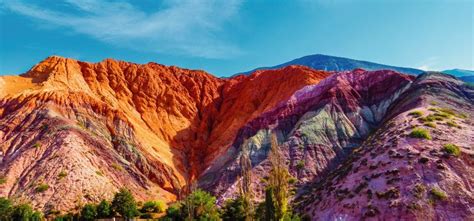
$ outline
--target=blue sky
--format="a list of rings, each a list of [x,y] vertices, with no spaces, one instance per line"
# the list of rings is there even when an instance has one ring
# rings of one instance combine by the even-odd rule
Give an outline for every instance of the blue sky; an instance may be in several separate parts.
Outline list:
[[[97,0],[0,0],[0,74],[17,74],[25,72],[33,65],[51,55],[58,55],[86,61],[96,62],[108,58],[112,58],[140,63],[154,62],[194,69],[202,69],[219,76],[225,76],[263,66],[275,65],[306,55],[318,53],[371,61],[386,64],[436,70],[456,68],[474,69],[473,0],[289,0],[285,1],[279,0],[162,0],[125,0],[119,1]]]

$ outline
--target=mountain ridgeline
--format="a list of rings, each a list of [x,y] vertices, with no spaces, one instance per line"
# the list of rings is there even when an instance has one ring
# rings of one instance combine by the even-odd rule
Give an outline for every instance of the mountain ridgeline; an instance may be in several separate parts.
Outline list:
[[[288,64],[228,78],[218,78],[203,71],[185,69],[153,63],[137,64],[109,59],[94,64],[56,56],[47,58],[21,76],[0,76],[0,196],[30,202],[35,209],[46,213],[74,211],[86,203],[97,203],[104,199],[110,200],[124,186],[140,201],[159,200],[170,203],[185,197],[194,186],[206,190],[215,196],[218,205],[241,194],[243,156],[249,161],[250,185],[254,201],[261,202],[268,192],[266,188],[273,165],[270,155],[275,144],[290,178],[290,203],[292,211],[315,220],[397,220],[468,220],[473,218],[474,194],[472,188],[474,173],[474,88],[452,76],[436,72],[423,73],[419,70],[380,65],[373,63],[319,55],[314,55],[294,60]]]
[[[333,71],[337,72],[340,71],[348,71],[353,70],[359,68],[366,70],[391,70],[406,74],[418,75],[424,72],[418,69],[402,67],[393,66],[375,63],[374,62],[364,61],[347,58],[326,55],[318,54],[314,54],[295,59],[294,60],[277,65],[269,67],[265,67],[257,68],[251,71],[240,73],[243,74],[250,74],[257,70],[261,70],[276,69],[284,67],[291,65],[300,65],[304,66],[309,67],[316,70]]]

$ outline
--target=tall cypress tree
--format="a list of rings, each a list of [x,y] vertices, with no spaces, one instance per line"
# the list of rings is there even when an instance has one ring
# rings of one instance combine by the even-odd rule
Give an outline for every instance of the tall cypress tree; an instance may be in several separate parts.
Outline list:
[[[269,158],[272,168],[269,175],[269,188],[274,206],[275,210],[274,216],[275,220],[280,220],[284,217],[288,210],[288,197],[289,188],[288,183],[289,177],[289,173],[286,166],[284,158],[280,151],[276,135],[273,133],[271,137],[271,147],[270,151]]]
[[[251,185],[252,179],[251,172],[252,166],[250,158],[250,149],[248,140],[245,140],[242,146],[242,153],[240,158],[241,176],[242,176],[240,184],[240,194],[243,201],[243,205],[245,213],[245,221],[249,221],[253,220],[253,195],[251,189]]]

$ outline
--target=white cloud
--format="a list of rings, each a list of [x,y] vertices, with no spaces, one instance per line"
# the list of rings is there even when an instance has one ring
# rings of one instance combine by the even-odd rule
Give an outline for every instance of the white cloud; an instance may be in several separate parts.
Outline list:
[[[167,0],[163,1],[161,7],[151,12],[147,12],[133,5],[132,2],[124,1],[94,0],[63,0],[64,5],[70,11],[74,9],[74,13],[56,10],[25,1],[5,0],[2,7],[14,12],[31,18],[38,22],[64,27],[79,33],[87,35],[107,43],[137,50],[176,54],[186,54],[197,57],[220,58],[231,56],[240,53],[239,48],[223,40],[219,36],[224,25],[236,16],[242,0]]]
[[[417,69],[419,69],[425,71],[439,71],[439,68],[436,67],[438,63],[438,57],[431,57],[427,59],[426,59],[418,65]]]

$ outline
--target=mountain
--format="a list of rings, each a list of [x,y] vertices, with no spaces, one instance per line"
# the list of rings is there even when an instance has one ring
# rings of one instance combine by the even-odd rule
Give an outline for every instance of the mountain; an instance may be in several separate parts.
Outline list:
[[[441,72],[452,75],[459,78],[462,77],[470,76],[474,76],[474,71],[461,69],[453,69],[449,70],[445,70]]]
[[[263,67],[254,69],[254,70],[242,73],[240,74],[248,74],[252,73],[256,70],[269,69],[276,69],[287,66],[292,65],[300,65],[309,67],[317,70],[332,71],[348,71],[353,70],[359,68],[367,70],[393,70],[401,73],[417,75],[422,73],[423,71],[418,69],[401,67],[392,66],[374,63],[373,62],[363,61],[346,58],[325,55],[319,54],[314,54],[295,59],[291,61],[285,63],[270,67]]]
[[[446,70],[441,72],[452,75],[459,78],[460,79],[465,82],[470,83],[474,83],[474,71],[461,69],[452,69],[450,70]]]
[[[387,220],[401,219],[410,220],[423,220],[444,219],[465,220],[474,216],[470,208],[474,202],[474,198],[470,185],[473,181],[472,176],[473,137],[474,125],[471,119],[474,112],[474,90],[455,78],[438,73],[428,73],[415,77],[391,71],[367,71],[358,70],[335,73],[317,84],[307,86],[297,91],[286,101],[252,121],[242,128],[228,153],[222,156],[203,175],[199,181],[201,186],[214,192],[221,202],[236,195],[240,175],[239,162],[243,148],[247,148],[252,162],[253,189],[257,196],[263,197],[266,179],[271,168],[267,158],[271,134],[276,134],[291,174],[296,180],[295,210],[316,220],[359,220],[364,219]],[[412,138],[414,129],[428,134],[428,139]],[[446,144],[460,152],[454,155],[446,149]]]
[[[303,86],[315,84],[330,74],[303,67],[291,66],[278,70],[260,71],[248,76],[241,76],[229,79],[220,79],[202,71],[196,71],[150,63],[142,65],[108,59],[98,63],[88,63],[62,57],[52,56],[41,62],[21,76],[0,76],[0,175],[5,182],[1,184],[0,195],[29,200],[37,208],[47,212],[72,210],[85,202],[95,202],[103,198],[109,199],[121,186],[127,186],[139,200],[158,199],[174,202],[190,182],[194,182],[211,161],[230,145],[239,129],[248,121],[285,99]],[[38,187],[48,185],[46,190],[38,191]]]
[[[469,83],[474,83],[474,75],[470,76],[466,76],[458,77],[463,81]]]
[[[262,201],[270,167],[268,156],[271,137],[276,134],[279,147],[293,180],[291,184],[293,209],[313,220],[405,219],[410,220],[467,220],[473,217],[474,194],[471,187],[473,182],[474,124],[471,119],[474,112],[474,88],[451,76],[434,72],[413,76],[390,70],[319,71],[303,66],[292,65],[270,70],[258,70],[248,75],[240,75],[229,78],[218,78],[203,71],[185,69],[153,63],[137,64],[109,59],[95,64],[54,56],[44,60],[21,76],[0,76],[0,179],[0,195],[32,202],[33,206],[50,214],[75,210],[85,203],[108,199],[122,186],[129,188],[138,200],[161,200],[172,202],[186,194],[189,188],[198,187],[214,193],[220,205],[237,194],[241,173],[240,162],[243,152],[249,153],[252,167],[252,188],[256,201]]]

